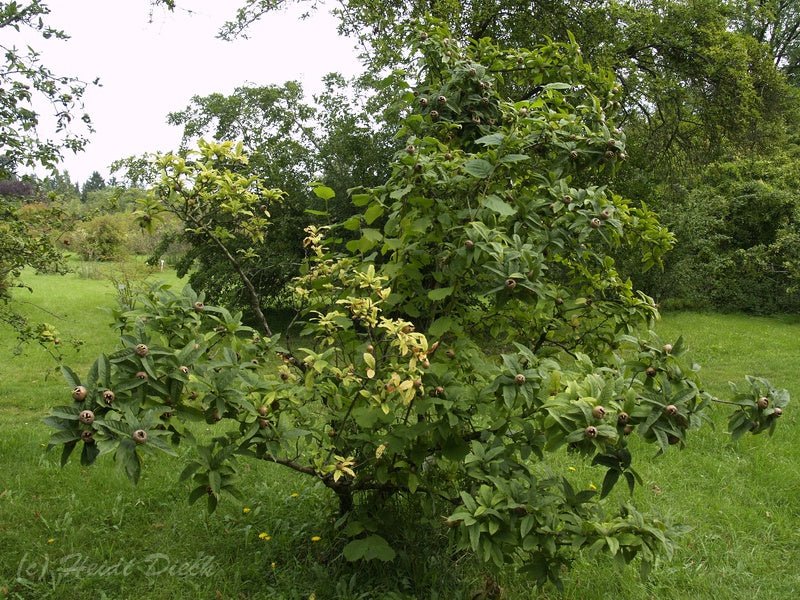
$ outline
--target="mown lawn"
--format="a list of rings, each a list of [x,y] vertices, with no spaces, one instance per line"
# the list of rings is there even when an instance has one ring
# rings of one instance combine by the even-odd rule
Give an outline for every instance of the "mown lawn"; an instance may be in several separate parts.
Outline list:
[[[0,334],[0,564],[0,597],[25,598],[333,598],[489,598],[475,594],[485,587],[486,572],[468,555],[452,550],[443,531],[419,531],[401,525],[400,554],[393,566],[355,566],[345,563],[331,538],[334,501],[323,491],[274,466],[242,464],[245,503],[225,502],[214,516],[186,503],[188,488],[177,481],[181,461],[151,456],[146,462],[141,483],[133,488],[108,459],[89,469],[72,464],[60,469],[57,455],[43,453],[49,431],[40,421],[50,406],[69,402],[69,390],[53,370],[52,359],[33,347],[20,356],[13,356],[14,341],[6,330]],[[791,598],[800,587],[800,514],[798,425],[792,403],[774,437],[747,437],[734,446],[727,440],[723,408],[717,411],[715,431],[709,428],[691,434],[689,449],[653,459],[654,447],[641,446],[637,467],[646,484],[636,492],[635,502],[651,512],[692,527],[673,561],[660,566],[644,583],[633,566],[619,571],[607,560],[580,559],[565,579],[564,599],[729,599]],[[744,373],[766,376],[800,398],[800,320],[793,318],[760,318],[732,315],[682,313],[665,315],[657,330],[664,338],[674,338],[683,331],[711,391],[724,397],[728,380],[740,380]],[[64,339],[73,336],[86,340],[79,352],[67,349],[69,364],[81,369],[115,342],[105,309],[113,305],[116,291],[108,279],[70,277],[30,277],[35,293],[18,296],[27,315],[56,325]],[[559,598],[554,589],[539,593],[524,579],[509,572],[499,578],[506,599]],[[576,468],[579,480],[600,482],[601,473],[562,454],[555,461]],[[619,489],[610,500],[610,509],[627,498]],[[410,515],[385,515],[404,524]]]

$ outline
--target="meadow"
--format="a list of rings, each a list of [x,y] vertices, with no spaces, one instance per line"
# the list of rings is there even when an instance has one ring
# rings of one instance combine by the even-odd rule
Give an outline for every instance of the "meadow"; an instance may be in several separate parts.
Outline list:
[[[49,433],[41,421],[50,407],[70,402],[69,391],[48,354],[32,346],[15,355],[15,340],[9,330],[0,331],[0,535],[0,598],[146,598],[150,599],[213,598],[343,599],[370,598],[494,598],[496,590],[482,564],[450,546],[445,531],[404,531],[397,560],[389,566],[346,564],[332,529],[335,500],[323,490],[275,466],[241,463],[245,503],[229,499],[212,515],[187,503],[188,485],[177,482],[182,462],[154,456],[147,457],[140,484],[133,487],[106,456],[90,469],[73,463],[61,469],[58,453],[44,453]],[[689,527],[673,561],[659,565],[645,582],[634,566],[617,569],[610,560],[579,558],[566,578],[563,596],[551,588],[539,593],[523,578],[510,572],[498,577],[503,599],[535,599],[786,599],[800,588],[800,523],[800,446],[794,442],[800,431],[792,403],[773,437],[745,437],[734,446],[725,432],[725,410],[715,410],[714,425],[690,434],[688,448],[655,458],[652,446],[640,449],[637,468],[646,483],[635,491],[635,502],[645,510]],[[740,381],[745,373],[767,377],[800,398],[800,318],[675,312],[665,314],[656,329],[663,338],[675,340],[682,332],[702,370],[707,389],[724,399],[730,381]],[[26,276],[35,291],[17,293],[17,307],[34,320],[50,322],[59,329],[69,364],[82,371],[98,353],[115,347],[107,309],[115,304],[121,275],[114,275],[115,283],[95,265],[85,264],[70,276]],[[602,472],[562,453],[554,461],[563,468],[574,467],[577,481],[599,484]],[[616,489],[608,501],[610,508],[626,500],[627,491]],[[85,341],[77,351],[66,344],[71,336]],[[173,273],[152,274],[180,286]],[[402,508],[385,518],[403,519]]]

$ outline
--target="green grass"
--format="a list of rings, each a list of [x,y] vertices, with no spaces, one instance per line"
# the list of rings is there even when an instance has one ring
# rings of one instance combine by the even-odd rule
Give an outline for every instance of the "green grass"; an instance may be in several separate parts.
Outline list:
[[[89,469],[72,464],[60,469],[57,455],[43,453],[49,431],[40,422],[50,407],[68,401],[69,392],[46,354],[32,347],[23,356],[12,356],[13,340],[6,330],[0,333],[0,499],[0,597],[37,598],[298,598],[468,598],[484,584],[485,572],[469,555],[453,552],[442,531],[421,531],[401,525],[398,560],[392,566],[351,565],[342,560],[339,546],[332,542],[333,498],[304,479],[272,465],[241,463],[246,512],[237,502],[226,502],[210,517],[201,506],[187,506],[188,487],[177,482],[181,461],[148,456],[140,485],[132,487],[107,459]],[[637,467],[646,483],[634,496],[641,509],[692,526],[673,562],[662,564],[645,583],[633,567],[618,570],[607,560],[578,560],[565,578],[565,599],[783,599],[793,597],[800,584],[800,501],[795,490],[800,477],[797,421],[791,404],[774,437],[747,437],[734,447],[725,434],[724,410],[715,411],[716,428],[692,432],[688,449],[653,459],[653,446],[639,447]],[[681,313],[667,315],[657,329],[664,338],[674,338],[682,331],[702,369],[709,391],[724,396],[728,380],[739,380],[746,373],[766,376],[799,398],[800,319]],[[69,277],[29,277],[36,293],[19,295],[22,309],[32,318],[53,323],[65,339],[74,336],[86,340],[79,353],[67,348],[68,363],[83,370],[97,353],[115,345],[105,309],[113,304],[117,292],[107,279]],[[500,581],[507,599],[558,598],[556,591],[536,592],[527,580],[508,572]],[[577,478],[598,483],[602,473],[561,454],[556,461],[578,467]],[[611,510],[626,497],[619,489],[608,503]],[[404,524],[414,517],[399,512],[388,516]]]

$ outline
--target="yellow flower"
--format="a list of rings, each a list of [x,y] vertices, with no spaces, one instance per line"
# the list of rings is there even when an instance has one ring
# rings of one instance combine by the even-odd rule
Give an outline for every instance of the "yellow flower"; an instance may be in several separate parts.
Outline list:
[[[53,538],[49,538],[47,541],[48,544],[53,544],[55,541],[55,539]]]
[[[276,562],[272,562],[271,565],[272,570],[275,570],[277,565],[276,566]]]
[[[243,507],[242,512],[245,514],[249,513],[252,510],[248,507]]]
[[[262,540],[265,541],[269,541],[272,539],[270,534],[269,536],[269,534],[265,532],[261,532],[258,537]]]
[[[313,536],[309,539],[311,539],[311,541],[315,543],[320,541],[321,539],[321,537],[319,536]]]
[[[289,495],[293,498],[295,498],[299,497],[299,493],[298,492],[294,492]]]
[[[589,487],[590,490],[595,491],[597,490],[597,488],[594,483],[589,483],[588,487]]]
[[[577,471],[575,470],[577,469],[573,466],[569,466],[568,469],[568,471],[573,472]]]

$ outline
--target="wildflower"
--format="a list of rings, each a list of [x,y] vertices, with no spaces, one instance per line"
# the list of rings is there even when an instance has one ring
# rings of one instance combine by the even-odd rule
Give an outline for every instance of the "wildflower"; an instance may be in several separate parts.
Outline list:
[[[573,466],[569,466],[568,469],[568,471],[573,472],[577,471],[575,470],[577,469]]]
[[[242,510],[243,514],[246,514],[250,512],[251,510],[250,508],[245,506]]]
[[[597,490],[597,488],[594,483],[589,483],[588,487],[589,487],[590,490],[595,491]]]
[[[56,541],[55,540],[54,538],[50,538],[47,540],[47,544],[52,544]]]
[[[258,537],[260,538],[258,539],[265,541],[269,541],[272,539],[270,534],[269,536],[269,534],[265,532],[261,532]]]
[[[271,569],[274,570],[275,570],[277,565],[276,566],[276,562],[272,562],[271,565]]]
[[[320,541],[321,539],[321,537],[315,535],[310,538],[312,542],[314,542],[315,543]]]
[[[293,498],[295,498],[299,497],[299,493],[298,492],[294,492],[289,495]]]

